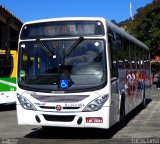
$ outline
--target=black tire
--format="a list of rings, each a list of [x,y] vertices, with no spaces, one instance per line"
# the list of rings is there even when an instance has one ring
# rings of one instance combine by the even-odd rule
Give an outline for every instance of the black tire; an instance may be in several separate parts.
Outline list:
[[[121,100],[120,111],[120,117],[118,125],[118,128],[121,129],[126,125],[126,121],[125,108],[125,96],[122,96]]]
[[[144,87],[143,95],[143,99],[141,104],[141,108],[144,109],[146,108],[146,100],[145,93],[145,89]]]
[[[53,130],[53,127],[47,126],[42,126],[42,129],[45,131],[49,131]]]

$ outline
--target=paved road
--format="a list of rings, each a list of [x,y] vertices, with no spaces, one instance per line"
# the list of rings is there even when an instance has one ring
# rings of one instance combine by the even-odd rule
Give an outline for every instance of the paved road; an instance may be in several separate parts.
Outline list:
[[[150,140],[152,144],[153,143],[160,143],[160,90],[157,90],[154,85],[153,87],[146,91],[147,103],[147,108],[143,110],[138,108],[131,113],[127,116],[127,124],[122,130],[118,130],[115,124],[110,130],[92,129],[86,129],[64,128],[57,128],[45,130],[40,127],[28,126],[18,126],[17,123],[16,113],[15,106],[8,107],[4,108],[0,107],[0,139],[0,143],[4,144],[7,140],[12,142],[10,143],[13,144],[14,142],[17,144],[33,142],[44,143],[53,143],[57,144],[62,143],[68,144],[68,143],[72,144],[72,143],[76,144],[80,143],[81,144],[86,143],[90,144],[90,143],[94,144],[99,143],[127,143],[141,143],[146,140]],[[5,139],[9,137],[11,139]]]
[[[120,131],[115,135],[114,134],[113,138],[146,138],[153,137],[160,138],[160,90],[157,90],[154,85],[154,87],[150,89],[147,92],[147,98],[148,104],[146,108],[147,109],[141,110],[132,120],[128,122],[127,126]],[[138,110],[137,111],[138,113]]]

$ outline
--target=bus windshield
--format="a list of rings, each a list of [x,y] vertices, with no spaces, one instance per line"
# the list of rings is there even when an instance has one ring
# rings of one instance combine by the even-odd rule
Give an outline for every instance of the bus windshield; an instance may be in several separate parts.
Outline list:
[[[61,90],[65,91],[72,90],[78,90],[96,88],[103,85],[106,81],[106,78],[104,48],[105,47],[104,40],[96,39],[83,39],[79,38],[74,40],[49,40],[29,41],[21,42],[19,48],[20,46],[19,57],[19,63],[20,61],[18,72],[18,82],[19,86],[24,86],[27,90],[27,88],[31,90],[52,91]]]

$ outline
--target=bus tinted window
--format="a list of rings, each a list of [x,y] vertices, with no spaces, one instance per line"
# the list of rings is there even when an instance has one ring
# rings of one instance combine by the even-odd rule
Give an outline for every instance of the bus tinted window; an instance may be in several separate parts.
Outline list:
[[[46,38],[59,37],[76,36],[91,36],[100,35],[104,35],[104,29],[102,23],[97,21],[66,21],[60,22],[61,21],[57,22],[48,22],[38,23],[26,25],[23,27],[21,35],[21,39],[25,39],[40,38]]]
[[[12,56],[8,55],[10,56],[4,55],[0,55],[0,77],[9,77],[12,71],[13,67],[13,60]]]

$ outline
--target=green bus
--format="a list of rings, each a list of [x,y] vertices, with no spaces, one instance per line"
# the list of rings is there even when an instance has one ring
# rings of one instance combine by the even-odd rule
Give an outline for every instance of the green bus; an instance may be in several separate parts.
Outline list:
[[[0,50],[0,104],[8,104],[15,103],[16,101],[16,65],[17,67],[16,62],[17,53],[16,50],[10,50],[10,52],[8,55],[5,50]]]

